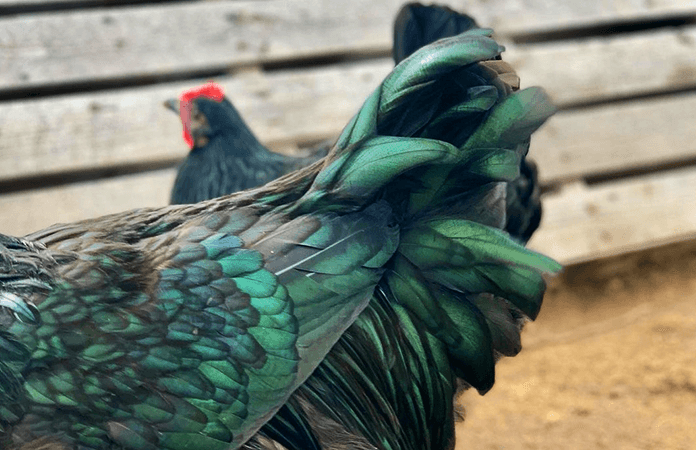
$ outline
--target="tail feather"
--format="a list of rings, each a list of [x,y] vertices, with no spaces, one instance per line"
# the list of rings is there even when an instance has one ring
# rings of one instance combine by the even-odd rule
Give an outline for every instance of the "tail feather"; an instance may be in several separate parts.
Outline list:
[[[516,179],[514,183],[509,183],[506,190],[507,202],[507,223],[505,227],[512,237],[523,243],[526,243],[539,226],[541,221],[541,190],[538,181],[537,168],[533,161],[525,158],[520,168],[520,176]]]
[[[291,450],[295,448],[305,450],[321,450],[321,446],[314,433],[301,406],[296,399],[296,397],[292,397],[278,412],[271,421],[267,422],[261,429],[259,434],[275,441],[287,449]]]
[[[490,226],[504,221],[499,208],[481,215],[474,213],[486,207],[486,198],[480,194],[497,182],[511,182],[519,177],[521,161],[527,150],[531,134],[556,111],[542,88],[530,88],[516,92],[518,81],[508,65],[494,61],[504,49],[490,38],[491,30],[474,29],[457,36],[444,39],[416,52],[397,66],[367,101],[339,138],[327,161],[298,205],[302,208],[330,207],[335,203],[354,202],[356,210],[379,194],[389,202],[402,230],[399,245],[381,285],[389,288],[401,304],[420,321],[433,336],[444,343],[456,369],[455,373],[483,393],[494,383],[494,363],[497,354],[511,354],[517,350],[517,342],[508,337],[514,329],[519,329],[518,314],[534,319],[538,313],[546,284],[544,274],[557,272],[561,267],[552,260],[525,249],[504,232]],[[486,300],[507,307],[508,314],[492,314]],[[484,204],[463,201],[471,193]],[[473,303],[471,297],[491,293],[494,297],[481,296]],[[505,299],[509,304],[498,302],[497,297]]]
[[[467,295],[466,299],[474,305],[484,316],[489,329],[491,333],[491,339],[494,350],[501,355],[506,356],[515,356],[522,350],[520,332],[524,321],[523,314],[516,309],[511,303],[503,298],[486,293],[484,294]]]
[[[519,326],[518,313],[533,319],[538,313],[545,288],[544,274],[558,271],[561,267],[551,260],[528,250],[516,243],[505,233],[489,226],[502,223],[499,209],[480,218],[469,212],[467,220],[452,215],[452,210],[460,214],[465,210],[459,203],[469,192],[480,193],[496,182],[510,182],[519,177],[521,160],[526,152],[531,134],[555,111],[544,91],[537,87],[515,92],[518,81],[507,65],[490,63],[503,49],[489,37],[490,30],[477,29],[456,37],[444,39],[413,55],[398,66],[338,140],[335,156],[344,148],[353,150],[351,157],[341,158],[343,166],[317,178],[311,190],[367,195],[385,187],[388,194],[399,200],[404,224],[398,249],[386,278],[387,285],[405,308],[422,322],[431,334],[445,344],[459,376],[483,393],[493,385],[495,354],[514,354],[519,348],[517,340],[509,337]],[[376,166],[375,186],[365,187],[366,168],[352,169],[351,164],[363,165],[370,158],[359,153],[381,145],[390,146],[371,153],[390,163]],[[430,151],[427,156],[400,161],[399,156],[411,153],[400,151],[408,144],[394,145],[400,138],[420,148]],[[397,181],[406,177],[419,180],[420,188],[401,197]],[[506,307],[506,313],[496,314],[486,301]],[[431,48],[439,57],[426,60]],[[466,207],[482,209],[480,205],[468,203]],[[371,140],[376,142],[375,146],[363,144]],[[436,157],[432,151],[436,147],[440,152]],[[388,139],[380,135],[397,137]]]
[[[345,128],[328,157],[324,166],[303,198],[298,202],[302,208],[316,207],[323,198],[325,203],[339,200],[344,201],[352,197],[361,202],[370,201],[372,194],[381,190],[406,171],[422,166],[452,165],[465,156],[457,147],[456,142],[423,138],[419,135],[427,125],[437,119],[442,111],[442,98],[445,92],[449,93],[460,84],[457,75],[467,70],[467,66],[481,60],[493,58],[503,50],[490,36],[492,30],[474,30],[453,38],[442,40],[417,52],[408,59],[397,66],[381,85],[367,100],[359,112]],[[456,92],[451,96],[468,98],[468,94]],[[366,183],[365,176],[367,172],[372,177]],[[369,168],[367,162],[377,164]]]
[[[493,385],[495,354],[500,353],[505,355],[516,354],[519,350],[519,312],[532,319],[537,316],[546,286],[544,274],[558,271],[561,267],[550,259],[528,250],[516,243],[505,232],[471,221],[456,219],[426,219],[403,234],[388,282],[399,300],[427,326],[431,333],[447,343],[450,354],[461,365],[459,375],[481,392],[486,392]]]
[[[394,37],[393,56],[396,63],[400,62],[418,49],[439,39],[454,36],[478,26],[473,18],[441,5],[423,5],[416,3],[410,3],[403,6],[396,18],[394,25]],[[539,225],[541,216],[540,192],[535,164],[526,158],[527,149],[521,149],[520,175],[511,182],[506,183],[506,223],[504,228],[517,240],[525,244]],[[511,67],[497,56],[492,60],[479,62],[480,69],[479,76],[483,74],[493,87],[506,90],[508,94],[513,90],[519,89],[519,78]],[[466,135],[478,125],[474,120],[465,120],[468,125],[462,126],[461,122],[454,127],[454,114],[449,120],[445,114],[438,122],[431,124],[433,136],[444,136],[448,130]],[[479,101],[487,111],[486,101],[495,100],[496,96],[490,86],[482,86]],[[485,76],[490,71],[497,73],[497,77]],[[471,107],[476,108],[473,92],[473,87]],[[431,137],[425,133],[422,137]]]

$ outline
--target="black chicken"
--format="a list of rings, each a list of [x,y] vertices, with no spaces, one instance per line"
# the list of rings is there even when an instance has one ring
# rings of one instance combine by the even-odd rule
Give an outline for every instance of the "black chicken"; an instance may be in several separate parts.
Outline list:
[[[545,288],[544,274],[559,270],[558,264],[517,244],[505,232],[505,184],[516,179],[531,134],[554,112],[544,92],[536,87],[518,91],[505,81],[514,78],[507,65],[494,59],[503,50],[490,36],[490,30],[473,30],[425,47],[397,66],[351,120],[326,158],[257,189],[196,204],[136,210],[72,224],[59,224],[21,239],[0,235],[0,447],[45,443],[80,449],[204,449],[271,448],[273,440],[292,448],[441,449],[453,446],[454,395],[461,385],[471,385],[483,393],[493,386],[495,358],[519,352],[519,324],[537,315]]]
[[[281,176],[310,164],[325,156],[331,146],[324,145],[315,149],[310,157],[293,157],[272,152],[260,143],[243,120],[236,109],[225,96],[220,86],[212,82],[183,93],[179,100],[173,99],[165,101],[165,106],[179,114],[182,123],[184,139],[191,149],[188,155],[179,168],[171,196],[171,204],[180,204],[194,203],[262,185]]]

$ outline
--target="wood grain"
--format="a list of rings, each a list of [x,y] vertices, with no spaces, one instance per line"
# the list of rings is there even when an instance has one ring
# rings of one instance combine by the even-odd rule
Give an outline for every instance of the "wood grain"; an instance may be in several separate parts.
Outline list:
[[[0,105],[0,179],[10,179],[76,170],[112,167],[127,164],[141,164],[161,160],[184,158],[188,150],[181,136],[181,127],[178,117],[162,105],[164,101],[207,80],[193,80],[188,82],[163,84],[152,87],[75,95],[31,101],[18,101]],[[280,71],[269,74],[249,73],[234,77],[223,77],[217,79],[253,130],[265,142],[276,148],[284,143],[317,140],[336,135],[394,65],[389,59],[379,61],[294,71]]]
[[[306,58],[338,53],[367,52],[388,48],[391,44],[391,21],[397,8],[395,1],[376,2],[365,0],[338,3],[328,0],[270,0],[261,2],[255,1],[196,2],[147,5],[135,8],[122,8],[70,11],[0,18],[0,68],[0,89],[30,88],[36,86],[130,77],[156,76],[164,74],[209,70],[219,71],[234,66],[270,61]]]
[[[530,154],[538,162],[540,181],[544,184],[556,183],[591,176],[649,168],[654,165],[672,164],[696,159],[696,127],[693,122],[696,115],[696,92],[654,99],[627,102],[558,113],[538,132],[533,136]]]
[[[115,167],[126,164],[143,164],[186,157],[187,149],[182,139],[178,118],[162,106],[163,101],[204,80],[120,91],[101,92],[25,102],[0,103],[0,179],[8,180],[77,170]],[[692,123],[696,113],[696,94],[683,94],[640,101],[626,102],[560,112],[534,136],[531,153],[539,164],[541,181],[547,184],[599,174],[644,168],[653,165],[694,159],[696,155],[696,128]],[[260,139],[275,148],[336,136],[368,95],[392,68],[389,58],[375,61],[340,65],[323,68],[248,74],[217,79]],[[551,90],[553,97],[560,91]]]
[[[564,2],[545,0],[438,0],[437,4],[445,4],[474,16],[485,26],[495,27],[505,34],[525,33],[595,25],[599,23],[613,23],[646,19],[658,19],[696,13],[696,0],[614,0],[610,2],[605,0],[568,1]],[[82,4],[108,5],[114,2],[108,0],[0,0],[0,6],[20,8],[24,6],[35,6],[49,3],[54,4],[69,3],[78,7]],[[381,0],[373,3],[392,3],[396,11],[404,1]],[[147,5],[149,1],[139,0],[129,0],[127,4],[138,5]],[[219,0],[199,0],[198,4]]]
[[[584,261],[647,248],[696,237],[696,169],[692,167],[638,177],[592,186],[585,186],[580,183],[570,185],[558,193],[546,196],[544,200],[544,211],[540,228],[529,243],[530,247],[556,258],[565,264]]]
[[[691,26],[672,30],[619,35],[608,38],[596,38],[579,41],[560,41],[535,45],[517,46],[508,45],[508,50],[504,57],[516,70],[525,86],[532,84],[544,86],[559,105],[569,106],[574,104],[696,87],[696,27]]]
[[[386,53],[391,47],[392,22],[403,1],[397,0],[336,2],[328,0],[269,0],[264,2],[242,1],[176,3],[11,16],[0,18],[0,89],[12,89],[100,80],[108,80],[208,70],[220,71],[241,65],[283,60],[294,60],[331,54]],[[484,26],[492,26],[503,40],[512,34],[540,29],[576,26],[582,22],[594,23],[600,20],[619,20],[653,14],[661,15],[679,12],[696,13],[696,1],[654,1],[652,6],[630,0],[611,2],[549,2],[540,0],[512,1],[496,0],[484,3],[456,1],[444,2],[460,10],[470,12]],[[619,38],[619,45],[612,39],[584,46],[591,53],[581,58],[571,52],[565,59],[567,44],[547,49],[549,59],[556,60],[561,71],[570,63],[577,74],[573,79],[583,80],[587,70],[604,71],[620,76],[630,70],[615,67],[622,60],[639,62],[631,67],[648,72],[659,65],[644,66],[644,62],[680,61],[688,40],[693,39],[693,30],[668,34],[665,43],[643,43],[642,38]],[[521,51],[518,60],[525,60],[537,50]],[[597,52],[605,63],[600,67],[596,64]],[[629,53],[624,55],[623,40],[629,47]],[[639,50],[645,45],[649,46],[645,56]],[[547,69],[553,80],[557,74]]]
[[[682,15],[687,16],[696,13],[696,0],[610,0],[565,1],[543,0],[459,0],[461,1],[445,1],[456,9],[471,14],[484,26],[492,27],[505,36],[572,29],[641,20],[654,20]]]

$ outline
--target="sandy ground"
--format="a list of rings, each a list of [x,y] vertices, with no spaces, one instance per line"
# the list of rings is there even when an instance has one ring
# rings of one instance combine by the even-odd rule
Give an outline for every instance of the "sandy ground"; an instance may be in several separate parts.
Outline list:
[[[466,421],[458,426],[457,449],[696,449],[696,243],[690,242],[608,260],[571,267],[551,285],[539,318],[525,328],[523,337],[524,349],[517,357],[505,359],[498,364],[496,385],[484,398],[473,392],[466,392],[461,399],[466,411]]]

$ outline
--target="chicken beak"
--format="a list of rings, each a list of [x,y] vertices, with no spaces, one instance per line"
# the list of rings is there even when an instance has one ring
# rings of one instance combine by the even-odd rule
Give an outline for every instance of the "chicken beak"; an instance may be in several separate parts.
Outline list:
[[[173,98],[165,101],[164,104],[165,107],[173,111],[177,114],[181,113],[180,112],[180,104],[178,99]]]

